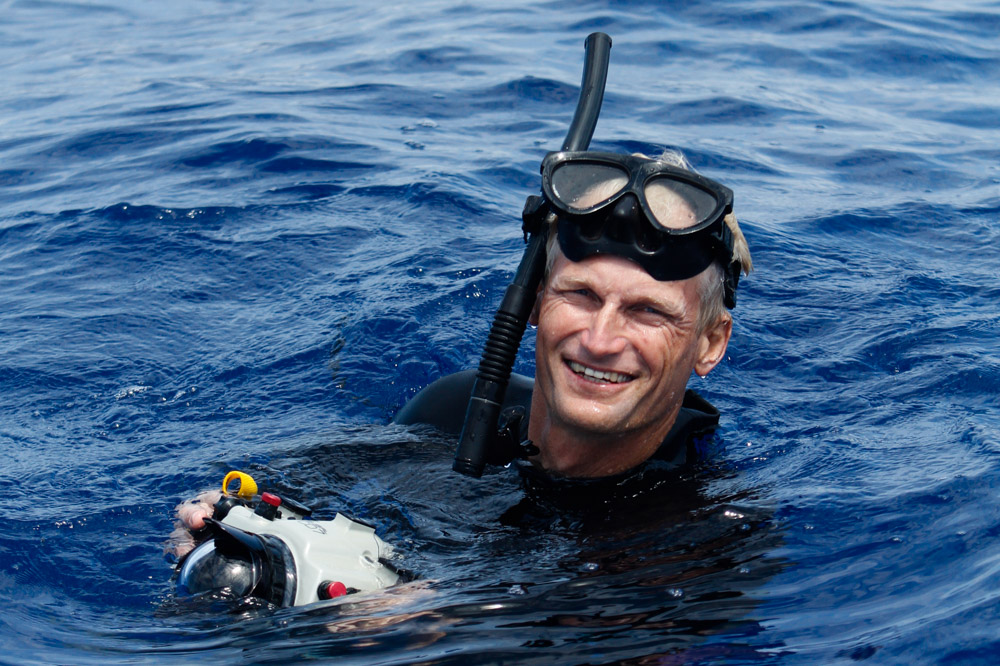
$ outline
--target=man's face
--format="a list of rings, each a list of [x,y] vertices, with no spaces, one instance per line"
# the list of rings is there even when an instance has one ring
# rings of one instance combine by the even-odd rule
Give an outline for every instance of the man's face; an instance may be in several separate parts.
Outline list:
[[[558,253],[532,319],[538,325],[536,348],[536,390],[545,414],[533,415],[548,419],[552,426],[583,441],[614,436],[662,440],[674,420],[692,369],[706,375],[723,355],[731,326],[729,319],[698,332],[699,276],[682,281],[658,282],[636,264],[624,258],[599,254],[575,263]]]

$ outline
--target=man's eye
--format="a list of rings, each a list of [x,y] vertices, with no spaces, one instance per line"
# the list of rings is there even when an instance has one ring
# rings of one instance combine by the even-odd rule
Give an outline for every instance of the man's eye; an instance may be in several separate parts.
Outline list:
[[[644,306],[636,309],[637,311],[644,319],[653,320],[657,322],[665,322],[671,320],[672,318],[668,313],[658,308],[651,306]]]

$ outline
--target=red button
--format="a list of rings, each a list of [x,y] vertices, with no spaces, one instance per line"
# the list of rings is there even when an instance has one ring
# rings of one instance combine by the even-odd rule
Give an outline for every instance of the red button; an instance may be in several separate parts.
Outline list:
[[[263,492],[261,496],[261,500],[265,503],[275,507],[279,507],[282,501],[281,498],[273,494],[267,492]]]
[[[333,582],[328,582],[321,586],[320,593],[321,598],[329,599],[336,598],[347,594],[347,588],[342,582],[337,581]]]

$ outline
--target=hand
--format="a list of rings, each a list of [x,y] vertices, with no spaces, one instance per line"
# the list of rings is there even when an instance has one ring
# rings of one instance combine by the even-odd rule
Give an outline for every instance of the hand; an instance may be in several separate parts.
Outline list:
[[[175,527],[168,538],[166,552],[179,559],[185,556],[197,545],[196,532],[205,528],[205,519],[213,516],[215,503],[221,499],[221,492],[217,490],[201,492],[194,498],[175,506]]]

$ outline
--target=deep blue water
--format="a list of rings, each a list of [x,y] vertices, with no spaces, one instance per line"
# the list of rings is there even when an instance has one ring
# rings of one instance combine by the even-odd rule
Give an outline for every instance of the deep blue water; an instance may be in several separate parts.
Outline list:
[[[1000,285],[1000,2],[730,0],[722,2],[335,2],[0,2],[0,508],[0,663],[333,661],[363,663],[515,661],[521,663],[995,663],[1000,657]],[[702,172],[731,186],[758,270],[742,282],[729,357],[697,387],[722,410],[721,452],[710,466],[646,493],[630,511],[600,515],[528,502],[514,472],[494,469],[478,482],[451,473],[452,441],[386,424],[404,402],[437,376],[476,365],[488,324],[522,251],[519,215],[525,196],[537,192],[539,159],[561,143],[576,101],[585,36],[596,29],[614,38],[606,101],[592,147],[618,151],[682,149]],[[373,521],[422,580],[384,593],[308,608],[279,610],[221,599],[208,605],[175,598],[162,548],[175,503],[217,483],[233,467],[330,513],[339,509]],[[516,369],[532,373],[530,332]]]

